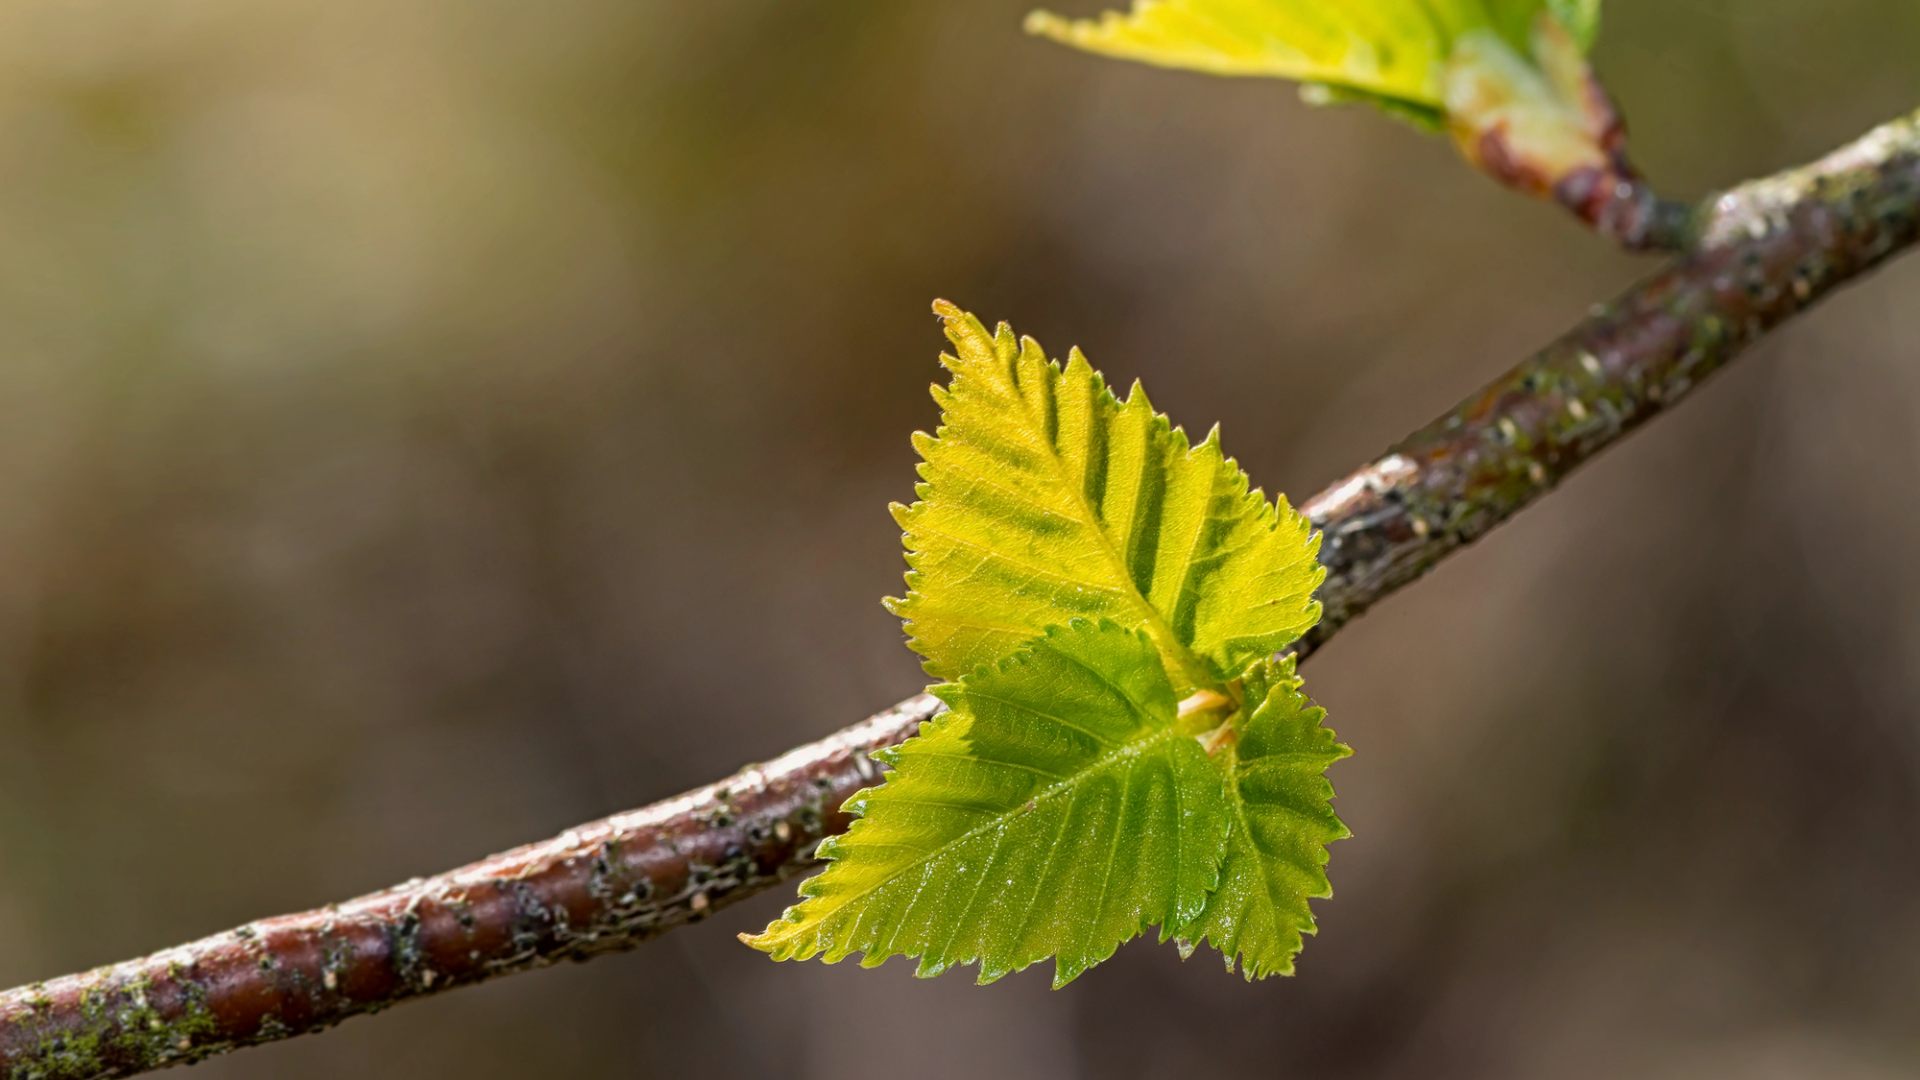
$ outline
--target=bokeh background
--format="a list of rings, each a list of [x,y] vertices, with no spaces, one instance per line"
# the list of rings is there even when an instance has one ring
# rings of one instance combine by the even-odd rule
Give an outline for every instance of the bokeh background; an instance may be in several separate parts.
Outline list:
[[[439,869],[692,786],[858,719],[923,682],[879,600],[902,570],[886,502],[906,496],[940,341],[927,302],[944,295],[1148,385],[1176,419],[1223,434],[1259,483],[1303,497],[1372,456],[1648,269],[1455,164],[1449,148],[1363,112],[1307,110],[1280,83],[1219,81],[1095,60],[1020,35],[1025,0],[551,0],[331,0],[21,0],[0,13],[0,985],[52,976]],[[1907,1077],[1920,1061],[1920,501],[1920,263],[1907,263],[1836,299],[1516,521],[1342,634],[1309,668],[1310,686],[1358,754],[1334,772],[1353,838],[1334,849],[1335,898],[1294,979],[1251,986],[1142,942],[1060,994],[1038,969],[987,990],[885,970],[772,964],[733,941],[787,901],[768,895],[626,955],[510,979],[199,1067],[201,1077],[708,1076]],[[1906,0],[1614,0],[1598,61],[1634,121],[1637,157],[1674,194],[1690,194],[1808,157],[1920,101],[1920,8]]]

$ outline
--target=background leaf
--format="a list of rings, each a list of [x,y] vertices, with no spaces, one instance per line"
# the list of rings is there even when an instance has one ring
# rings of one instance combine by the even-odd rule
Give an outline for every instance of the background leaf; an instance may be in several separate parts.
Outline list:
[[[921,976],[978,960],[983,984],[1051,955],[1056,957],[1055,987],[1070,981],[1149,925],[1173,926],[1199,915],[1216,880],[1229,825],[1221,777],[1195,739],[1175,728],[1177,701],[1150,639],[1113,623],[1080,621],[1051,633],[1002,663],[936,690],[952,709],[898,748],[875,755],[895,768],[882,785],[856,794],[846,806],[859,817],[844,836],[823,841],[819,852],[831,864],[800,887],[803,900],[748,943],[778,958],[840,960],[857,951],[870,966],[896,955],[919,956]]]
[[[1260,665],[1246,677],[1247,701],[1259,703],[1241,731],[1237,743],[1220,751],[1214,760],[1231,778],[1227,795],[1233,824],[1218,889],[1210,896],[1204,912],[1178,932],[1186,951],[1203,939],[1224,953],[1230,972],[1238,961],[1248,980],[1290,974],[1304,935],[1315,931],[1308,900],[1332,895],[1326,873],[1327,845],[1351,834],[1330,807],[1334,791],[1324,775],[1329,765],[1351,753],[1322,723],[1326,714],[1302,695],[1291,657],[1278,663]]]
[[[1451,35],[1466,26],[1460,8],[1474,5],[1446,1],[1430,7],[1421,0],[1368,0],[1356,3],[1327,3],[1322,0],[1137,0],[1130,12],[1107,11],[1093,19],[1069,19],[1041,10],[1028,18],[1028,30],[1088,51],[1152,64],[1224,75],[1266,76],[1331,85],[1433,108],[1440,104],[1438,72],[1450,49]]]
[[[1596,39],[1599,27],[1601,0],[1486,0],[1486,10],[1493,26],[1510,45],[1524,54],[1530,51],[1532,36],[1536,20],[1543,11],[1553,17],[1574,37],[1583,51],[1590,48]]]
[[[1547,8],[1573,36],[1583,50],[1590,50],[1597,41],[1600,25],[1602,0],[1548,0]]]
[[[1224,682],[1300,637],[1320,616],[1312,594],[1324,576],[1310,524],[1282,500],[1271,505],[1220,448],[1214,433],[1197,447],[1158,414],[1138,385],[1122,404],[1076,349],[1063,372],[1030,338],[1019,342],[1007,326],[990,335],[978,320],[949,306],[941,308],[956,354],[942,359],[954,374],[950,386],[933,391],[944,421],[936,435],[914,437],[923,459],[918,503],[894,509],[908,552],[907,597],[890,602],[931,674],[946,680],[1005,656],[1046,629],[1079,617],[1103,617],[1150,632],[1179,690]]]
[[[1597,33],[1600,0],[1147,0],[1137,0],[1129,12],[1109,11],[1091,19],[1068,19],[1042,10],[1028,17],[1028,31],[1092,52],[1158,65],[1223,75],[1280,77],[1323,88],[1320,101],[1366,100],[1427,126],[1436,126],[1444,103],[1444,67],[1461,35],[1491,29],[1523,56],[1530,53],[1533,24],[1543,10],[1562,22],[1585,49]]]

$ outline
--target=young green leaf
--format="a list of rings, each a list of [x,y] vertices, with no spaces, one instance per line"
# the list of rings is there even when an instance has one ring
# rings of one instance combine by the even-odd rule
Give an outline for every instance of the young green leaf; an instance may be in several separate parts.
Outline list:
[[[1451,36],[1466,25],[1458,8],[1480,5],[1444,1],[1431,10],[1420,0],[1368,0],[1333,4],[1320,0],[1136,0],[1130,12],[1106,11],[1096,19],[1070,19],[1041,10],[1028,17],[1027,30],[1084,50],[1165,67],[1189,69],[1218,75],[1277,77],[1380,98],[1437,121],[1441,104],[1440,71],[1451,49]]]
[[[1256,0],[1135,0],[1130,12],[1107,11],[1095,19],[1069,19],[1041,10],[1028,17],[1028,31],[1092,52],[1163,66],[1226,75],[1279,77],[1326,89],[1333,100],[1368,99],[1437,128],[1445,115],[1447,66],[1461,38],[1490,31],[1512,49],[1526,54],[1538,19],[1544,14],[1559,22],[1585,50],[1598,29],[1599,0]]]
[[[1315,931],[1308,900],[1332,895],[1324,869],[1328,845],[1351,834],[1330,807],[1333,791],[1324,773],[1332,763],[1352,753],[1322,723],[1326,712],[1307,701],[1291,657],[1279,662],[1258,665],[1245,679],[1246,702],[1256,705],[1233,743],[1223,748],[1213,759],[1226,775],[1232,827],[1220,883],[1201,915],[1176,930],[1186,954],[1202,939],[1224,954],[1229,972],[1238,961],[1248,980],[1291,974],[1304,935]]]
[[[823,841],[818,852],[830,865],[801,886],[802,901],[747,943],[781,960],[815,957],[834,963],[857,951],[869,967],[895,955],[918,956],[923,977],[977,960],[983,984],[1051,955],[1056,958],[1054,986],[1064,985],[1150,925],[1179,926],[1200,914],[1216,882],[1229,828],[1222,778],[1195,738],[1176,723],[1178,704],[1152,641],[1141,631],[1082,620],[1048,634],[1008,659],[935,690],[952,709],[898,748],[875,755],[894,767],[884,784],[856,794],[846,806],[859,817],[844,836]]]
[[[1582,52],[1591,50],[1597,40],[1600,27],[1602,0],[1547,0],[1546,9],[1572,36]],[[1507,0],[1511,5],[1529,8],[1533,7],[1533,0]]]
[[[907,596],[890,602],[931,675],[948,680],[1006,655],[1052,626],[1080,617],[1107,618],[1151,634],[1179,691],[1221,685],[1298,638],[1318,620],[1321,608],[1311,597],[1325,575],[1315,559],[1319,536],[1283,499],[1271,505],[1221,449],[1215,431],[1196,447],[1153,408],[1138,384],[1122,403],[1076,349],[1063,370],[1032,339],[1017,340],[1005,324],[991,334],[977,319],[946,303],[936,305],[956,353],[942,359],[953,375],[950,386],[933,390],[943,412],[938,434],[914,437],[923,459],[918,503],[893,508],[908,551]]]

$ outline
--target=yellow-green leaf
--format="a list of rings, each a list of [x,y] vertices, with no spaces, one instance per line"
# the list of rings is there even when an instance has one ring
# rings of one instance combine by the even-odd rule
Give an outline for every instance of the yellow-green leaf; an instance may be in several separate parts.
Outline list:
[[[1602,0],[1548,0],[1546,7],[1559,23],[1568,30],[1583,51],[1592,48],[1597,39],[1600,26]],[[1531,6],[1532,0],[1509,0],[1518,5]]]
[[[1204,939],[1222,952],[1230,972],[1238,963],[1248,980],[1290,974],[1304,935],[1315,931],[1308,900],[1332,895],[1324,868],[1329,844],[1350,834],[1331,807],[1333,790],[1324,773],[1331,764],[1350,753],[1322,723],[1325,713],[1302,694],[1291,657],[1278,663],[1260,665],[1246,677],[1246,701],[1257,704],[1234,743],[1222,749],[1214,759],[1229,778],[1227,796],[1233,823],[1219,885],[1200,916],[1177,930],[1185,952]]]
[[[1586,49],[1599,28],[1599,0],[1136,0],[1129,12],[1109,11],[1091,19],[1073,19],[1040,10],[1028,17],[1028,31],[1092,52],[1156,65],[1221,75],[1277,77],[1304,83],[1326,101],[1367,100],[1429,127],[1439,127],[1445,117],[1447,66],[1462,39],[1491,34],[1522,56],[1530,52],[1536,24],[1544,14],[1558,22]]]
[[[1325,574],[1315,560],[1319,538],[1283,498],[1272,504],[1221,451],[1216,430],[1197,446],[1156,412],[1137,384],[1123,403],[1076,349],[1063,369],[1031,339],[1018,340],[1004,324],[992,334],[972,315],[938,304],[955,353],[942,359],[952,373],[951,385],[933,390],[943,416],[937,434],[915,436],[922,458],[918,503],[894,507],[908,553],[908,594],[888,606],[904,619],[912,646],[937,678],[950,679],[1008,655],[1046,629],[1079,617],[1108,618],[1152,635],[1178,691],[1221,685],[1298,638],[1317,621],[1321,608],[1311,597]]]
[[[875,755],[894,768],[882,785],[855,794],[846,809],[859,816],[846,834],[819,846],[828,868],[801,885],[802,900],[747,943],[781,960],[819,957],[831,963],[858,952],[869,967],[895,955],[919,957],[922,976],[978,961],[982,984],[1052,955],[1055,987],[1063,985],[1151,925],[1174,926],[1200,915],[1215,884],[1229,828],[1222,779],[1196,740],[1176,725],[1178,704],[1149,637],[1113,623],[1081,621],[1050,633],[1004,661],[935,690],[951,708],[898,748]]]

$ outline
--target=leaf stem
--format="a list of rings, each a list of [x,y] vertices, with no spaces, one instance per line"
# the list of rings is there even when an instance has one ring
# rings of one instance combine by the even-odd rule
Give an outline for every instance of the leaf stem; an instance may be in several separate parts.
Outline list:
[[[1236,680],[1222,691],[1204,689],[1196,692],[1180,702],[1176,726],[1179,730],[1198,735],[1215,730],[1219,726],[1229,723],[1240,708],[1240,682]]]
[[[1695,219],[1693,207],[1662,198],[1639,174],[1628,157],[1624,119],[1585,57],[1585,49],[1564,26],[1543,11],[1532,33],[1532,56],[1523,56],[1495,33],[1485,31],[1463,37],[1448,64],[1446,79],[1446,122],[1462,155],[1483,173],[1509,188],[1559,203],[1598,234],[1633,252],[1685,251],[1693,242]]]
[[[1201,745],[1209,757],[1217,756],[1220,751],[1237,743],[1243,720],[1240,713],[1236,713],[1200,738]]]

